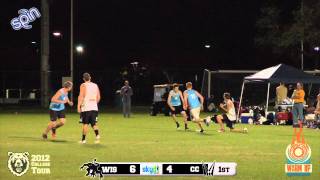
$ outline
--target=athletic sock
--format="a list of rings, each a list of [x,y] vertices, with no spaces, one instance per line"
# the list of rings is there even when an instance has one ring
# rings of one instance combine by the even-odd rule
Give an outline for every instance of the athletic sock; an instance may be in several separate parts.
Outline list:
[[[82,135],[82,141],[84,141],[86,137],[86,135]]]
[[[180,125],[177,121],[176,124],[177,128],[181,127],[180,126]]]
[[[187,124],[186,122],[185,125],[185,129],[188,129]]]
[[[99,130],[97,129],[98,130],[94,130],[96,136],[100,135],[99,134]]]
[[[52,128],[52,133],[55,134],[56,134],[56,128]]]

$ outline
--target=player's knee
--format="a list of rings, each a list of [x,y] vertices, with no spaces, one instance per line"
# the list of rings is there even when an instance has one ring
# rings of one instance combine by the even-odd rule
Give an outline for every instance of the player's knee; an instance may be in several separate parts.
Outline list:
[[[61,119],[60,121],[61,125],[64,125],[66,123],[66,119]]]
[[[50,123],[49,126],[53,128],[54,127],[56,126],[56,122],[54,121]]]

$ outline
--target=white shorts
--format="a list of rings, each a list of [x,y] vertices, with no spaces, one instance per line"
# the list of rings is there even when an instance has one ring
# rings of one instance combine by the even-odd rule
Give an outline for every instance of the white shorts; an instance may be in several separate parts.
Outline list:
[[[200,114],[201,108],[199,107],[195,108],[190,110],[193,120],[199,120],[200,118]]]

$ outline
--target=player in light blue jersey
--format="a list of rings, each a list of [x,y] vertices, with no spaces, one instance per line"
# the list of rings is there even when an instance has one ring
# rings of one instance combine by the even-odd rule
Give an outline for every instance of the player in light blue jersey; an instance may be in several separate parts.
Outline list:
[[[43,133],[42,135],[43,139],[47,139],[47,135],[50,130],[52,130],[52,138],[55,139],[56,137],[56,129],[64,125],[66,121],[65,117],[65,113],[64,111],[65,107],[65,103],[67,103],[71,106],[73,106],[73,102],[70,101],[68,97],[68,92],[71,91],[73,85],[72,82],[68,81],[64,83],[63,88],[59,89],[52,98],[51,101],[49,108],[50,110],[50,121],[47,127]],[[59,120],[58,122],[56,121]]]
[[[184,101],[186,102],[184,107],[185,111],[188,107],[190,110],[190,112],[192,117],[192,121],[196,123],[197,123],[200,128],[200,132],[203,133],[204,131],[203,126],[202,128],[201,122],[204,122],[207,126],[209,125],[209,121],[206,119],[201,119],[200,116],[200,111],[203,110],[203,106],[204,100],[203,96],[198,92],[196,90],[192,89],[192,84],[191,82],[187,82],[186,85],[187,90],[184,91]]]
[[[182,93],[179,89],[179,85],[175,83],[174,85],[173,83],[173,88],[169,93],[168,100],[167,98],[167,103],[171,111],[171,114],[174,121],[176,123],[177,129],[181,126],[180,125],[177,121],[176,116],[177,114],[181,114],[183,117],[184,118],[185,130],[188,130],[187,123],[187,115],[184,109],[183,108],[185,105],[184,99]]]

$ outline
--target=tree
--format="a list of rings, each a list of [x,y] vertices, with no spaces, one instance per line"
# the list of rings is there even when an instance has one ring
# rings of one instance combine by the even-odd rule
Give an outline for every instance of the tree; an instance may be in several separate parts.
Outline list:
[[[259,19],[257,20],[256,25],[257,31],[255,41],[257,47],[262,48],[266,48],[270,50],[276,57],[283,57],[284,55],[288,58],[297,62],[299,61],[298,54],[299,52],[301,55],[302,67],[303,69],[303,59],[305,54],[309,58],[311,58],[316,54],[312,53],[313,47],[319,45],[320,35],[320,11],[317,9],[320,9],[320,1],[316,0],[303,0],[294,8],[290,10],[290,16],[284,17],[283,8],[279,7],[276,1],[274,2],[269,0],[267,5],[261,8],[261,14]]]

